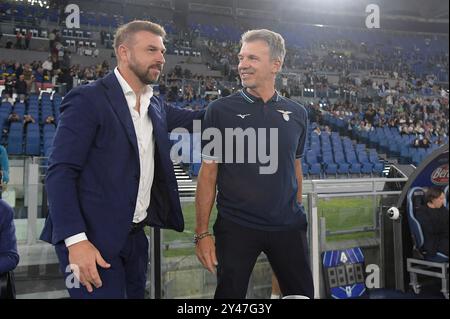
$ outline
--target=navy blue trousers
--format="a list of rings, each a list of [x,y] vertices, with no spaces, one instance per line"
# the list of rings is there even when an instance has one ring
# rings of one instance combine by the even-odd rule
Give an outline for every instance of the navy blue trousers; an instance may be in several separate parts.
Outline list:
[[[215,299],[244,299],[246,296],[249,279],[257,259],[261,252],[265,253],[278,280],[283,295],[303,295],[313,299],[314,293],[312,274],[310,269],[306,234],[306,230],[296,229],[284,231],[263,231],[242,226],[224,218],[219,215],[214,225],[214,230],[217,261],[217,286],[215,294]]]
[[[147,275],[148,255],[148,247],[149,243],[144,231],[141,230],[134,234],[129,234],[126,242],[119,255],[111,260],[105,260],[112,266],[106,270],[96,265],[102,282],[102,287],[98,288],[93,287],[93,292],[89,293],[85,287],[80,284],[79,287],[68,288],[69,293],[71,298],[78,299],[143,299],[145,294],[145,288]],[[60,262],[61,270],[65,276],[67,288],[67,283],[73,282],[73,275],[70,271],[66,272],[67,267],[69,263],[68,258],[68,251],[63,242],[55,246],[56,252]]]

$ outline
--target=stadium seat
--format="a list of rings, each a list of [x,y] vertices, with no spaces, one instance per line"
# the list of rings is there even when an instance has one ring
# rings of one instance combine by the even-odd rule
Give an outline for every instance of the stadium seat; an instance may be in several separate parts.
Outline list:
[[[361,168],[361,173],[363,174],[367,174],[372,175],[373,172],[373,168],[374,164],[369,162],[363,162]]]
[[[11,124],[8,136],[8,143],[7,150],[8,154],[13,155],[21,155],[23,152],[23,124],[20,122]]]
[[[360,175],[361,173],[361,164],[356,162],[352,162],[349,171],[350,174],[356,174]]]
[[[338,172],[338,165],[334,163],[325,163],[324,166],[325,169],[324,170],[327,175],[327,177],[334,176],[336,176]]]
[[[312,175],[320,178],[321,174],[321,166],[318,162],[310,164],[309,173],[309,175]]]
[[[376,162],[378,163],[374,163],[373,169],[373,173],[377,175],[381,176],[384,170],[384,164],[380,162]]]
[[[301,161],[302,168],[302,172],[303,176],[307,176],[309,172],[309,166],[305,161]]]

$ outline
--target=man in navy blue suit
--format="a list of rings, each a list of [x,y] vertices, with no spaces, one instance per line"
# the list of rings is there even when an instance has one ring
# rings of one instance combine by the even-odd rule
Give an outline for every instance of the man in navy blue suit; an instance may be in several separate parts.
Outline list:
[[[182,231],[184,227],[176,180],[170,155],[170,142],[167,133],[180,126],[192,131],[193,120],[203,118],[204,111],[195,112],[171,107],[153,95],[151,84],[156,83],[165,62],[164,29],[159,25],[146,21],[133,21],[119,28],[116,33],[114,47],[118,63],[113,73],[91,84],[75,88],[63,100],[61,116],[52,146],[46,183],[49,205],[49,214],[41,238],[54,244],[63,272],[73,279],[72,272],[81,283],[78,289],[75,280],[68,288],[70,296],[74,298],[144,298],[148,258],[148,241],[143,229],[145,225]]]
[[[14,212],[12,208],[4,201],[0,199],[0,275],[8,272],[14,269],[17,265],[19,261],[19,256],[17,250],[17,246],[16,239],[14,221],[13,223]]]

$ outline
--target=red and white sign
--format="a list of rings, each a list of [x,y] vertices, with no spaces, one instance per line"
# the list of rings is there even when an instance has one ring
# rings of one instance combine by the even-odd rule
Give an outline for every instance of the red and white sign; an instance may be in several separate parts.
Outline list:
[[[449,164],[445,164],[440,166],[433,171],[431,175],[431,180],[433,184],[438,185],[445,185],[449,183]]]

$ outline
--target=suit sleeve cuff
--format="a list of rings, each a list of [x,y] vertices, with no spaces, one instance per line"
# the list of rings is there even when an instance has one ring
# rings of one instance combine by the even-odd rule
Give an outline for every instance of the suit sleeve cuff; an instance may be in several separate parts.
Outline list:
[[[66,247],[68,247],[75,244],[88,239],[85,233],[83,232],[69,237],[64,240]]]

